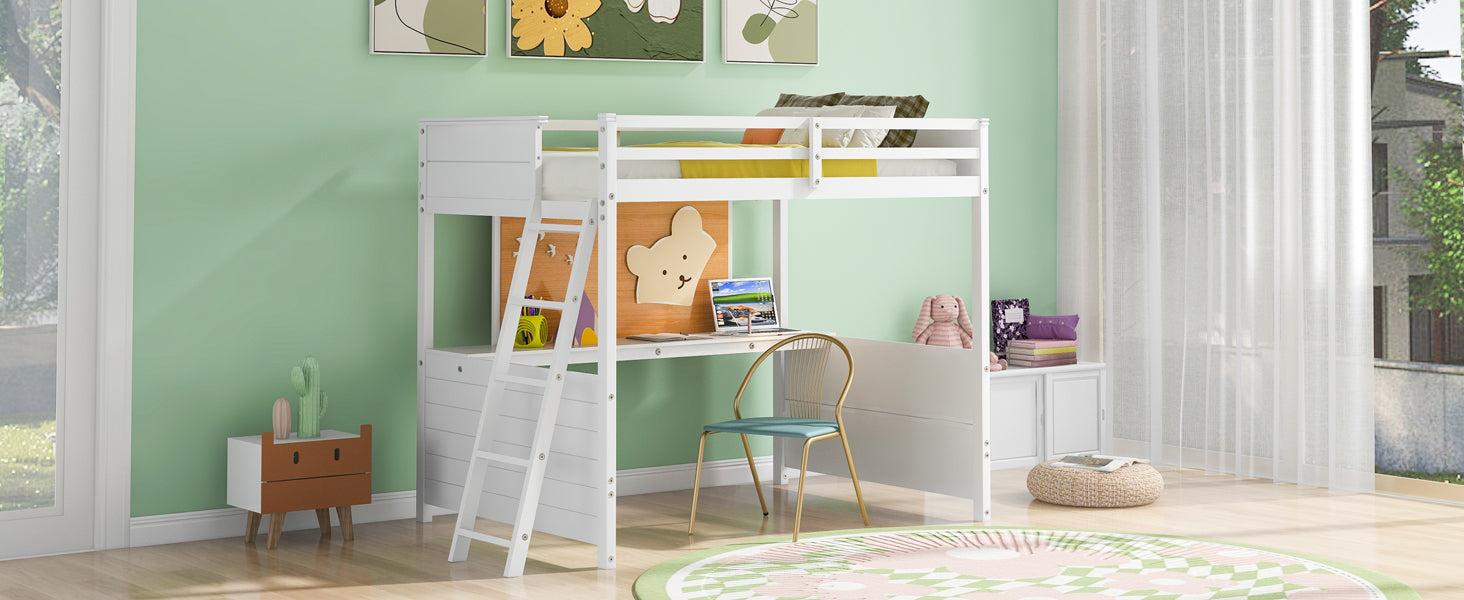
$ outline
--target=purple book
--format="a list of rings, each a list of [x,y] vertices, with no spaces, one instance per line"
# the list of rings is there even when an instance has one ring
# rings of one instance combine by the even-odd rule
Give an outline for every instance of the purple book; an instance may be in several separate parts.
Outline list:
[[[998,354],[1005,354],[1008,342],[1026,337],[1026,319],[1030,309],[1030,300],[1026,298],[993,300],[991,303],[992,351]]]

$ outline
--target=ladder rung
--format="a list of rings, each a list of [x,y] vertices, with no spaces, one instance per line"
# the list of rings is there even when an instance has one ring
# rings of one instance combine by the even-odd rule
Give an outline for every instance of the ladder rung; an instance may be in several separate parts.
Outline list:
[[[567,307],[566,302],[537,299],[525,299],[516,300],[510,299],[510,303],[525,307],[559,311],[564,311]]]
[[[547,387],[547,380],[538,378],[509,375],[503,375],[501,378],[505,383],[523,385],[541,388]]]
[[[540,223],[537,225],[529,225],[529,229],[546,232],[571,233],[579,234],[583,232],[583,225],[570,224]]]
[[[505,464],[520,466],[528,466],[529,462],[527,459],[501,454],[478,450],[474,453],[477,458]]]
[[[486,534],[470,529],[458,528],[457,535],[470,538],[475,540],[506,547],[510,547],[510,541],[506,539]]]

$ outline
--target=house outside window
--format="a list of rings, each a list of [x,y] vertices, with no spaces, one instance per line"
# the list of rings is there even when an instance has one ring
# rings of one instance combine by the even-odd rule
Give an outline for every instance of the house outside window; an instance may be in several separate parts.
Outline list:
[[[1448,186],[1437,186],[1440,176],[1464,161],[1459,145],[1464,127],[1464,64],[1461,60],[1461,3],[1456,0],[1384,0],[1369,5],[1374,17],[1374,40],[1382,40],[1373,57],[1372,84],[1372,147],[1374,282],[1373,308],[1376,451],[1379,491],[1447,498],[1459,492],[1452,484],[1464,484],[1464,432],[1437,416],[1464,412],[1464,311],[1441,312],[1430,289],[1439,280],[1429,266],[1441,264],[1434,252],[1439,242],[1464,226],[1449,220],[1420,218],[1443,213],[1425,209],[1449,205]]]

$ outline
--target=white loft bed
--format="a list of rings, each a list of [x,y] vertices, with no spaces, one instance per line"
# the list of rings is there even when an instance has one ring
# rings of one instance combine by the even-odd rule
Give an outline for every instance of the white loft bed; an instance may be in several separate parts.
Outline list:
[[[616,378],[618,361],[760,353],[779,338],[765,335],[657,343],[625,340],[616,335],[616,255],[617,207],[621,203],[773,200],[774,277],[781,316],[789,326],[797,326],[796,300],[790,297],[788,202],[807,199],[971,197],[972,307],[985,307],[989,296],[987,120],[945,119],[665,116],[601,115],[598,119],[569,121],[535,117],[422,120],[419,126],[418,437],[418,518],[428,521],[436,508],[455,513],[494,355],[492,347],[438,348],[433,341],[435,215],[494,216],[495,254],[499,217],[526,217],[535,198],[543,199],[543,217],[581,219],[589,202],[598,203],[598,347],[573,349],[570,362],[597,364],[597,374],[568,373],[534,529],[598,546],[598,566],[613,569],[616,538]],[[990,520],[989,385],[985,353],[904,343],[843,338],[853,352],[856,373],[844,413],[861,479],[972,499],[974,521]],[[708,132],[739,132],[748,128],[808,129],[809,147],[641,147],[620,145],[621,131],[657,131],[692,140]],[[538,391],[511,385],[491,406],[494,451],[524,453],[540,399]],[[679,160],[808,160],[808,177],[681,179]],[[523,475],[522,467],[492,467],[478,513],[482,518],[511,523]],[[913,148],[822,148],[822,128],[918,130]],[[545,131],[591,132],[599,137],[594,152],[544,151]],[[823,177],[824,160],[876,159],[876,177]],[[814,450],[809,469],[842,476],[846,471],[841,454]],[[549,363],[550,351],[515,351],[513,373]],[[978,308],[973,316],[977,349],[989,347],[989,313]],[[781,365],[775,363],[774,396],[776,411],[786,414]],[[790,450],[775,443],[774,474],[782,478]],[[719,407],[729,402],[729,389],[704,400]],[[495,275],[491,321],[499,321]],[[688,448],[699,432],[687,430]]]

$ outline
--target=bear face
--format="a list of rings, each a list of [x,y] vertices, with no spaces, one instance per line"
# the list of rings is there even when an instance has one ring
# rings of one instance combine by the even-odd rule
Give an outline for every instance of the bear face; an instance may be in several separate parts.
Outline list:
[[[628,249],[626,257],[627,269],[636,276],[636,303],[641,304],[666,304],[686,306],[691,305],[703,271],[716,247],[715,239],[703,230],[701,214],[693,207],[685,206],[677,211],[672,219],[671,234],[658,240],[649,247],[637,245]]]

